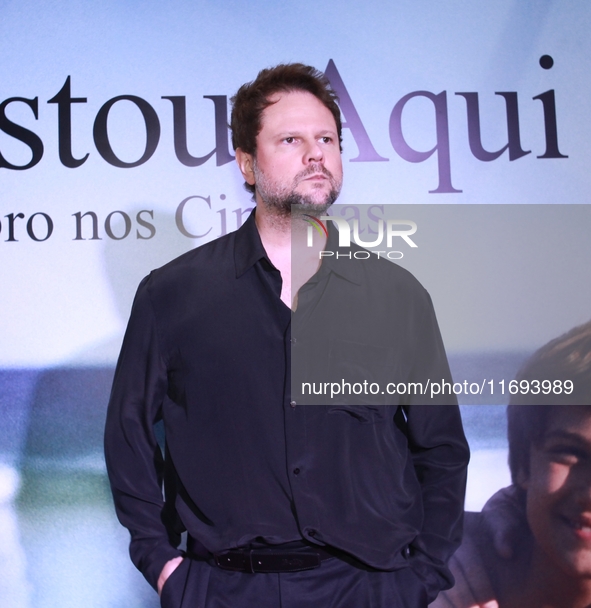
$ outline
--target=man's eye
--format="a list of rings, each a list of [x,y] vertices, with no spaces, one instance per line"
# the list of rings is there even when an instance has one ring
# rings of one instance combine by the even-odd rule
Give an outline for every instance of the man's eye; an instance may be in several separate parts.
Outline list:
[[[573,465],[583,458],[585,458],[585,454],[580,450],[574,447],[568,446],[557,446],[550,449],[549,452],[552,460],[561,464]]]
[[[325,136],[321,138],[321,141],[326,144],[332,142],[332,138],[328,136]]]
[[[293,137],[286,137],[285,139],[284,137],[284,142],[290,144],[294,142],[295,140],[295,138]]]

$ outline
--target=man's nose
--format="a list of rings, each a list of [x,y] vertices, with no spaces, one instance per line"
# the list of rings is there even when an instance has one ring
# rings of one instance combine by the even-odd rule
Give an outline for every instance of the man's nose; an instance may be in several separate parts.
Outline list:
[[[322,149],[318,141],[314,140],[309,144],[307,148],[305,157],[306,163],[317,162],[322,162],[324,159],[324,154]]]

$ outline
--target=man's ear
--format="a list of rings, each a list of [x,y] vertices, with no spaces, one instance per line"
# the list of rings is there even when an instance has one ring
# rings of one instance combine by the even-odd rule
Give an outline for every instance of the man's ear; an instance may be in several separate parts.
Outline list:
[[[255,179],[253,167],[254,161],[253,155],[245,152],[240,148],[235,149],[236,161],[245,181],[251,185],[255,185]]]

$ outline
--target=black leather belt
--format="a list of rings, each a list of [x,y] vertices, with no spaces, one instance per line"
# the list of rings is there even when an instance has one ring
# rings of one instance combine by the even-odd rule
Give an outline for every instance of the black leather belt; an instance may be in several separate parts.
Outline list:
[[[320,567],[322,562],[333,557],[339,557],[342,552],[330,547],[323,548],[301,541],[294,541],[279,545],[251,546],[212,554],[197,540],[189,536],[187,540],[187,556],[195,559],[202,560],[225,570],[232,570],[236,572],[262,572],[266,573],[281,572],[298,572]]]
[[[270,573],[295,572],[317,568],[321,565],[322,561],[335,557],[335,550],[330,548],[330,552],[322,548],[303,542],[298,541],[272,546],[240,548],[231,550],[221,553],[211,554],[197,541],[189,537],[187,544],[187,554],[194,559],[206,560],[222,569],[240,572],[253,573]]]
[[[350,554],[330,546],[321,547],[304,541],[294,541],[276,545],[257,545],[234,549],[221,553],[211,553],[197,540],[188,535],[186,554],[189,558],[207,562],[222,569],[239,572],[252,573],[271,573],[294,572],[318,568],[323,561],[333,558],[343,561],[358,569],[370,572],[383,572],[383,570],[377,569],[362,562]],[[407,558],[412,550],[407,546],[402,551],[403,556]]]
[[[321,561],[334,557],[320,549],[307,548],[299,551],[266,548],[264,549],[245,549],[233,550],[213,556],[215,564],[222,569],[241,572],[254,573],[270,573],[295,572],[317,568],[321,565]]]

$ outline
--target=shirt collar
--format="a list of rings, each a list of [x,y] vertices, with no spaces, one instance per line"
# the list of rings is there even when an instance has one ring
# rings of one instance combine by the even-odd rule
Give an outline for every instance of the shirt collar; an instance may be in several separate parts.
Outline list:
[[[237,278],[241,277],[249,269],[262,259],[271,264],[261,240],[255,220],[256,206],[245,222],[236,232],[234,252],[234,259]],[[323,257],[321,266],[318,275],[331,272],[348,281],[358,285],[362,285],[362,276],[360,264],[360,260],[353,258],[345,257],[354,253],[353,248],[339,247],[339,232],[332,222],[328,222],[328,237],[325,251],[335,252],[334,256]]]
[[[254,208],[245,222],[236,232],[234,251],[234,258],[236,273],[236,278],[240,278],[248,270],[260,260],[264,259],[270,262],[262,243],[255,221],[255,216],[256,208]]]
[[[325,251],[332,251],[335,255],[323,257],[320,273],[331,272],[348,281],[357,285],[362,285],[362,270],[360,265],[364,260],[353,258],[353,254],[357,251],[357,248],[351,247],[339,247],[339,233],[333,222],[328,222],[328,236]],[[351,258],[347,257],[351,254]]]

